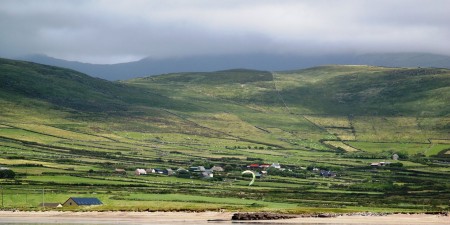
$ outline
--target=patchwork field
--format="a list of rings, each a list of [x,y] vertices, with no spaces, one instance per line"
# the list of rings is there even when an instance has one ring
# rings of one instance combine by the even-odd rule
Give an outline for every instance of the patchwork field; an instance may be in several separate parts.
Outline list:
[[[273,73],[264,71],[234,70],[209,73],[183,73],[141,78],[116,83],[92,78],[74,71],[11,60],[0,60],[0,167],[15,172],[14,178],[0,178],[3,209],[41,209],[38,205],[43,202],[63,202],[70,197],[97,197],[103,202],[103,206],[72,208],[67,210],[168,210],[201,211],[205,210],[307,212],[387,211],[391,212],[430,211],[448,211],[450,203],[450,116],[450,71],[442,69],[414,69],[361,66],[327,66],[295,71]],[[188,169],[199,166],[209,169],[215,166],[223,168],[211,177]],[[134,171],[138,169],[166,169],[167,174],[151,173],[137,176]],[[260,175],[252,186],[248,185],[252,178],[240,174],[248,168]],[[167,168],[176,173],[168,175]]]

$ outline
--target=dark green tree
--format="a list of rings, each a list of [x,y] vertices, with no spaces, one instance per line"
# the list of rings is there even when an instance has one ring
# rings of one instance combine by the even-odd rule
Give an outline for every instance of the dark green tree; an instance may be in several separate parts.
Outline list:
[[[15,174],[16,175],[14,171],[10,170],[0,170],[0,178],[7,179],[11,179],[15,178]]]

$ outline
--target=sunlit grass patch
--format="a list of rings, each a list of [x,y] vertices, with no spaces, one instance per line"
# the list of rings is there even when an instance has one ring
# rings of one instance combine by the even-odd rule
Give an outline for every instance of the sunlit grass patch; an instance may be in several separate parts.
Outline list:
[[[340,141],[324,141],[324,144],[330,145],[337,149],[342,149],[348,152],[352,152],[359,151],[359,150],[355,148]]]
[[[350,122],[348,118],[349,117],[344,117],[338,116],[334,117],[330,116],[304,116],[308,119],[318,125],[323,127],[327,127],[331,128],[335,127],[344,128],[351,128]]]

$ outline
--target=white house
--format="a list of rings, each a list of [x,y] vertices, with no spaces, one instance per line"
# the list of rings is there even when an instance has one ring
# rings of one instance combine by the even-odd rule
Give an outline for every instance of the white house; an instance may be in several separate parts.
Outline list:
[[[279,163],[274,163],[270,166],[277,169],[281,169],[281,167]]]
[[[135,175],[146,175],[147,173],[145,169],[136,169],[135,171]]]
[[[399,155],[397,154],[393,154],[392,159],[394,160],[398,160],[399,159]]]

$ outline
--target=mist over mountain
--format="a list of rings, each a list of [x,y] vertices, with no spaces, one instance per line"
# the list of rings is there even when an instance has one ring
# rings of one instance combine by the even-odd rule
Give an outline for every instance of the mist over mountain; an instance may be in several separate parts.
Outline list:
[[[124,80],[132,78],[162,74],[168,73],[185,72],[207,72],[237,68],[274,71],[299,69],[328,64],[342,64],[365,65],[396,67],[427,67],[450,68],[450,56],[422,53],[377,53],[363,55],[345,54],[314,56],[292,55],[264,54],[248,54],[226,55],[200,56],[160,59],[145,58],[141,60],[127,63],[109,64],[94,64],[63,60],[39,54],[20,57],[18,59],[42,64],[56,66],[76,70],[92,76],[110,80]]]

